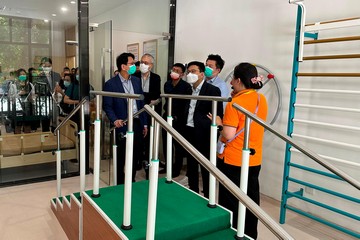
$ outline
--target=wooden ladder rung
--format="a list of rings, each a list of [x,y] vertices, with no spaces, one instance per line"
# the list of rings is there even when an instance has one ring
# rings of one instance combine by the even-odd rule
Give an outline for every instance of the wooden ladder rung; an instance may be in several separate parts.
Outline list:
[[[345,59],[356,58],[360,58],[360,54],[346,54],[342,55],[330,55],[314,56],[307,56],[303,57],[303,60],[317,60],[334,59]]]
[[[308,77],[360,77],[360,73],[297,73],[297,76]]]
[[[348,37],[344,37],[332,38],[324,39],[312,40],[308,40],[304,41],[304,44],[311,44],[324,43],[335,42],[352,41],[360,40],[360,36],[352,36]]]
[[[341,19],[326,21],[317,23],[313,23],[305,24],[305,26],[311,26],[317,24],[325,24],[339,22],[348,21],[353,20],[360,19],[360,17],[354,17],[350,18]]]

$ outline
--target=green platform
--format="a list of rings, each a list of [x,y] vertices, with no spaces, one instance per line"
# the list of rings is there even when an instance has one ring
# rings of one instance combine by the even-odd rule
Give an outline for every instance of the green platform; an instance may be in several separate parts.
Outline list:
[[[156,221],[156,239],[227,239],[234,239],[235,232],[230,227],[230,213],[220,207],[212,208],[207,207],[207,200],[183,187],[175,183],[167,184],[165,178],[159,179]],[[146,233],[146,228],[149,181],[141,181],[133,184],[132,191],[132,202],[131,223],[133,228],[130,230],[122,230],[127,237],[132,240],[145,239]],[[99,189],[102,197],[92,199],[121,230],[123,215],[123,201],[124,185],[109,187]],[[91,197],[92,191],[85,192]]]

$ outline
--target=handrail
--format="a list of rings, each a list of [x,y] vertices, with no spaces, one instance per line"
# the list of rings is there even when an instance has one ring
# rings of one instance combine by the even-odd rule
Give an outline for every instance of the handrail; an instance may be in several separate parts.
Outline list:
[[[154,106],[160,103],[162,100],[163,99],[159,98],[158,99],[150,103],[149,106]],[[146,110],[143,108],[141,109],[135,113],[133,114],[133,118],[137,117],[139,115]],[[109,132],[111,132],[115,129],[116,129],[115,125],[114,127],[110,128]],[[128,120],[128,118],[124,120],[123,123],[126,123]]]
[[[193,100],[202,100],[222,102],[231,102],[232,97],[227,98],[215,96],[202,96],[188,95],[170,94],[160,94],[161,97],[170,98],[184,99]]]
[[[215,176],[218,181],[222,184],[240,201],[253,213],[255,214],[262,223],[280,239],[292,239],[294,238],[290,235],[276,222],[244,193],[238,186],[228,179],[229,178],[225,175],[207,159],[195,148],[180,134],[174,129],[159,115],[149,106],[145,105],[145,109],[161,126],[175,138],[194,158],[212,174]]]
[[[140,94],[136,94],[122,93],[112,92],[104,91],[100,91],[90,90],[90,94],[100,95],[105,96],[111,97],[124,98],[129,98],[133,99],[144,100],[144,95]]]
[[[360,190],[360,182],[350,176],[344,172],[340,170],[334,166],[328,163],[316,154],[306,147],[298,143],[288,136],[280,133],[273,128],[268,124],[260,119],[255,115],[248,111],[244,108],[235,103],[232,106],[265,128],[286,142],[290,144],[301,152],[315,161],[319,164],[327,169],[333,173],[339,176],[347,182],[359,190]]]
[[[87,97],[84,97],[75,107],[68,115],[69,116],[66,116],[62,122],[55,128],[54,133],[55,137],[57,134],[58,130],[60,130],[63,125],[80,109],[82,105],[88,101]]]

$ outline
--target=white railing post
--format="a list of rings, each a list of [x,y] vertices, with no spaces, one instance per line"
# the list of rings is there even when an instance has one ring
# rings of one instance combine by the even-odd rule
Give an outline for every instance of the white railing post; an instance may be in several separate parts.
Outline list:
[[[85,167],[86,157],[86,134],[84,122],[84,105],[82,104],[80,109],[81,125],[81,129],[79,133],[80,139],[80,183],[80,194],[85,191],[85,186],[86,184],[85,179],[86,165]]]
[[[168,131],[167,134],[167,143],[166,147],[167,149],[166,154],[166,159],[167,177],[167,182],[171,182],[172,180],[172,155],[173,157],[172,148],[172,136]],[[168,99],[168,106],[167,122],[168,122],[171,127],[172,125],[173,120],[172,113],[172,99],[170,96]]]
[[[94,176],[93,181],[93,192],[92,197],[100,197],[99,189],[100,167],[100,146],[101,130],[100,109],[100,96],[96,94],[96,119],[94,123],[94,167],[93,172]]]
[[[247,193],[248,182],[249,164],[250,153],[249,144],[249,140],[250,126],[251,120],[250,118],[246,116],[245,118],[244,135],[244,140],[242,154],[241,174],[240,183],[240,188],[246,195]],[[246,212],[246,208],[244,204],[242,204],[239,200],[239,208],[238,217],[237,236],[241,238],[244,237],[245,222]]]
[[[131,204],[132,186],[133,156],[133,142],[134,138],[133,125],[133,103],[134,99],[128,97],[128,121],[127,125],[128,127],[126,135],[126,143],[125,166],[125,170],[124,193],[124,206],[123,223],[121,227],[126,230],[132,229],[131,220]]]
[[[155,239],[156,212],[157,195],[158,185],[158,178],[159,160],[158,156],[159,146],[159,131],[160,127],[159,123],[155,120],[154,133],[154,137],[153,154],[149,170],[150,171],[149,182],[149,194],[148,203],[147,224],[146,239],[151,240]]]
[[[56,154],[56,170],[57,188],[57,197],[61,197],[61,157],[60,140],[60,130],[58,130],[57,133],[57,140],[58,144]]]
[[[117,184],[117,146],[118,148],[116,141],[117,140],[116,129],[114,128],[112,132],[113,136],[113,145],[112,149],[113,157],[113,185],[116,186]]]
[[[210,161],[215,167],[216,165],[216,159],[217,155],[216,151],[217,139],[217,127],[216,123],[217,109],[217,101],[212,101],[212,120],[210,132]],[[216,180],[214,176],[210,173],[209,176],[209,200],[208,207],[214,208],[216,205],[215,201],[216,197]]]

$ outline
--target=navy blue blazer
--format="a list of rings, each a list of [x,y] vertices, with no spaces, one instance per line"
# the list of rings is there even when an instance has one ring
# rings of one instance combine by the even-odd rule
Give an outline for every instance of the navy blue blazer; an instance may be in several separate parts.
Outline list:
[[[127,99],[123,98],[108,97],[104,96],[103,99],[103,108],[112,125],[116,120],[120,119],[124,120],[127,119],[128,115],[127,103]],[[118,75],[105,82],[104,91],[120,93],[126,93],[121,82],[119,75]],[[143,94],[141,83],[140,79],[134,76],[131,76],[131,80],[135,95],[136,94]],[[142,112],[139,117],[141,124],[142,129],[147,124],[147,120],[145,112]],[[138,111],[144,107],[144,100],[136,100],[137,108]],[[127,130],[127,125],[116,129],[117,133],[125,133]]]

